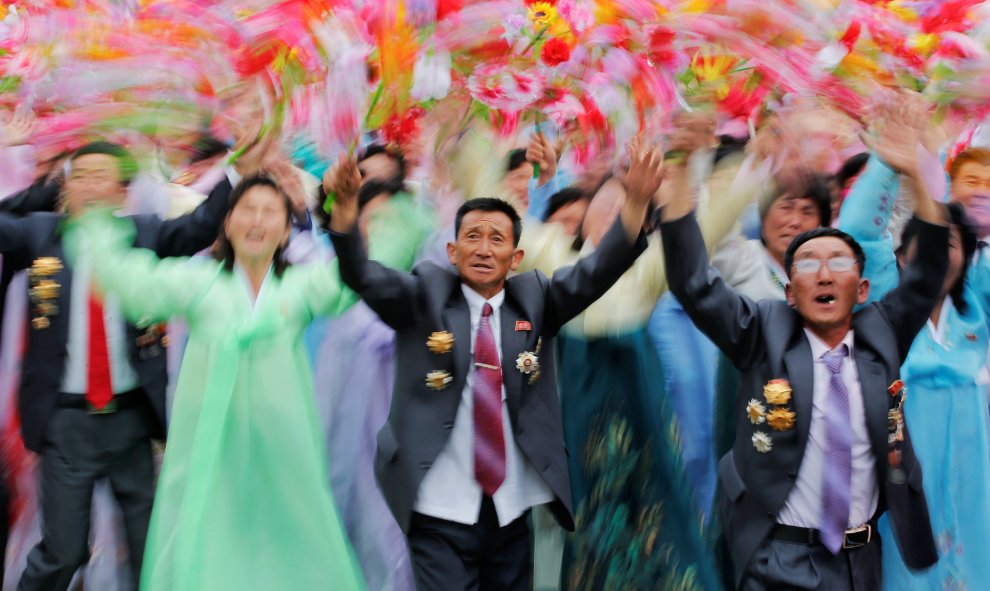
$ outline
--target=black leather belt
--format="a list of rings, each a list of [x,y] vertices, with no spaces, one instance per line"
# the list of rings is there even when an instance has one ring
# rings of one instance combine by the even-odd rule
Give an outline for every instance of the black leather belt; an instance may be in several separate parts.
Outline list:
[[[819,530],[778,524],[771,533],[771,537],[779,540],[810,545],[821,544]],[[859,527],[850,529],[845,532],[845,538],[842,549],[851,549],[861,547],[870,543],[876,535],[876,524],[873,520]]]
[[[108,414],[134,407],[143,402],[144,394],[142,389],[138,388],[123,393],[115,394],[109,403],[101,409],[97,409],[88,402],[84,394],[72,394],[62,393],[58,396],[57,403],[60,408],[70,408],[87,410],[91,414]]]

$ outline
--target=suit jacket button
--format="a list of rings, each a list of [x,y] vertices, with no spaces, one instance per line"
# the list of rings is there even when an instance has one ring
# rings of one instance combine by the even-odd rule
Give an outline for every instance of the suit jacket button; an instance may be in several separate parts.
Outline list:
[[[419,467],[422,469],[427,470],[432,466],[432,462],[428,461],[424,461],[420,462]]]
[[[771,512],[767,512],[766,515],[768,519],[773,521],[774,520],[776,519],[775,515]]]
[[[446,430],[452,430],[454,423],[453,421],[447,421],[442,424],[442,428]]]
[[[795,482],[797,478],[797,474],[795,473],[788,473],[787,475],[787,479],[792,482]]]

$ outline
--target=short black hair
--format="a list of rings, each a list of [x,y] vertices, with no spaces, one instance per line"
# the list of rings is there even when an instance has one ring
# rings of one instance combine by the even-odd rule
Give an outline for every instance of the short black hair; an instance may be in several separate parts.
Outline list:
[[[852,251],[861,277],[865,266],[866,257],[861,245],[850,235],[840,230],[829,227],[820,227],[805,232],[799,235],[792,240],[787,249],[784,256],[784,265],[787,276],[790,280],[794,257],[798,248],[805,243],[816,238],[829,237],[834,237],[840,239],[850,247]]]
[[[361,153],[356,162],[360,163],[376,155],[384,155],[392,160],[396,165],[396,173],[388,179],[381,180],[385,187],[386,191],[393,195],[405,190],[405,182],[407,171],[407,166],[404,157],[401,153],[382,144],[374,143],[367,146]]]
[[[978,243],[977,233],[967,218],[964,207],[959,203],[953,202],[944,206],[951,225],[957,227],[959,232],[963,259],[962,271],[959,277],[949,292],[955,307],[962,313],[967,313],[967,307],[963,294],[968,269],[975,254]],[[898,255],[904,255],[910,245],[916,238],[923,222],[913,216],[905,226],[902,232],[900,245],[897,250]]]
[[[545,221],[556,212],[565,206],[582,200],[586,200],[590,201],[591,197],[584,191],[575,187],[567,187],[556,192],[549,198],[547,211],[543,219]]]
[[[506,167],[505,172],[508,173],[520,168],[523,164],[527,162],[526,155],[526,150],[522,148],[511,150],[507,155],[506,160]]]
[[[229,150],[229,146],[225,143],[217,138],[209,134],[205,134],[192,145],[192,154],[190,159],[190,163],[195,163],[207,160],[217,156],[225,154]]]
[[[101,140],[89,143],[83,146],[74,152],[70,158],[70,162],[82,156],[94,154],[102,154],[111,156],[117,159],[120,179],[122,184],[127,187],[136,174],[138,169],[137,162],[127,149],[118,144]]]
[[[491,197],[482,197],[468,200],[457,210],[455,218],[455,240],[459,233],[464,216],[472,211],[493,212],[501,212],[506,214],[511,220],[513,229],[513,242],[514,246],[518,246],[521,237],[522,227],[521,219],[515,208],[509,203],[502,199]]]

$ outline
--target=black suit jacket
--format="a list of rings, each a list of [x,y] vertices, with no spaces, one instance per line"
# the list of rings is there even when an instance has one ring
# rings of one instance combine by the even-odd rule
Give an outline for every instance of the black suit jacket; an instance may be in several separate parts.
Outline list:
[[[367,304],[397,333],[396,377],[389,420],[377,436],[376,474],[387,503],[402,529],[407,532],[420,483],[450,437],[471,361],[469,308],[462,291],[460,277],[452,270],[429,263],[420,264],[409,274],[391,270],[368,260],[359,234],[332,235],[344,282],[362,296]],[[553,339],[563,325],[600,297],[613,285],[646,247],[643,235],[631,246],[618,220],[595,253],[574,266],[556,271],[551,279],[536,271],[509,278],[505,286],[506,297],[500,313],[501,328],[502,371],[513,434],[519,447],[556,497],[550,508],[563,527],[573,531],[573,512],[553,361]],[[539,359],[543,374],[531,384],[516,367],[517,356],[524,351],[535,352],[542,338]],[[451,353],[433,354],[425,344],[432,332],[449,331],[455,339]],[[454,379],[444,390],[434,391],[425,384],[426,373],[435,370],[447,371]],[[516,321],[529,322],[531,330],[517,330]]]
[[[736,581],[738,585],[754,552],[770,534],[797,478],[809,435],[813,395],[813,359],[801,316],[785,302],[766,300],[755,302],[733,291],[707,264],[705,245],[693,215],[661,225],[668,281],[673,292],[695,324],[727,355],[741,373],[736,401],[737,433],[732,450],[719,461],[719,478],[722,486],[721,513],[724,533],[732,553]],[[905,273],[899,286],[878,302],[865,307],[853,316],[854,355],[862,390],[867,425],[876,464],[876,478],[880,491],[878,514],[888,509],[902,557],[910,568],[924,568],[936,562],[937,556],[922,484],[922,470],[912,449],[909,434],[904,435],[902,466],[907,479],[888,477],[888,412],[897,402],[886,390],[898,378],[900,368],[917,333],[923,328],[938,298],[947,265],[947,228],[924,223],[919,235],[919,254]],[[780,432],[763,425],[758,428],[772,437],[772,450],[762,454],[755,449],[751,439],[756,429],[747,416],[746,405],[751,398],[763,401],[763,386],[772,379],[788,379],[793,391],[789,409],[796,413],[795,427]]]
[[[28,347],[24,357],[19,397],[22,432],[26,447],[39,453],[42,449],[48,422],[54,412],[62,380],[67,352],[68,326],[72,273],[64,255],[60,228],[65,216],[53,213],[33,213],[22,217],[0,212],[0,251],[5,269],[19,270],[31,267],[34,261],[41,257],[55,257],[62,261],[63,269],[52,278],[60,285],[57,301],[58,313],[50,318],[50,325],[45,328],[29,327]],[[152,215],[132,215],[136,228],[134,246],[154,250],[159,257],[190,256],[211,245],[216,238],[228,209],[231,184],[225,179],[213,189],[208,198],[190,214],[171,220],[164,220]],[[166,356],[161,354],[145,358],[138,355],[137,339],[142,333],[135,325],[127,324],[127,337],[131,362],[154,413],[157,438],[165,435],[165,393],[167,381]],[[29,307],[29,318],[34,315]]]

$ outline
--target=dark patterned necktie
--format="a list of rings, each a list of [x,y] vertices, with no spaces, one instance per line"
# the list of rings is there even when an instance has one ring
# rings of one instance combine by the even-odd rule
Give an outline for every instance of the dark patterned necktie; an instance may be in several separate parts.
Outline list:
[[[842,361],[849,354],[845,344],[825,354],[822,358],[830,376],[825,418],[826,422],[826,453],[823,486],[823,511],[820,535],[822,542],[833,554],[837,554],[843,545],[845,532],[848,526],[851,501],[852,451],[852,432],[848,391],[841,374]]]
[[[474,451],[475,477],[485,494],[491,496],[498,490],[505,478],[506,455],[502,421],[502,372],[490,321],[493,310],[491,305],[486,302],[483,308],[474,348],[474,375],[472,385],[473,403]]]

